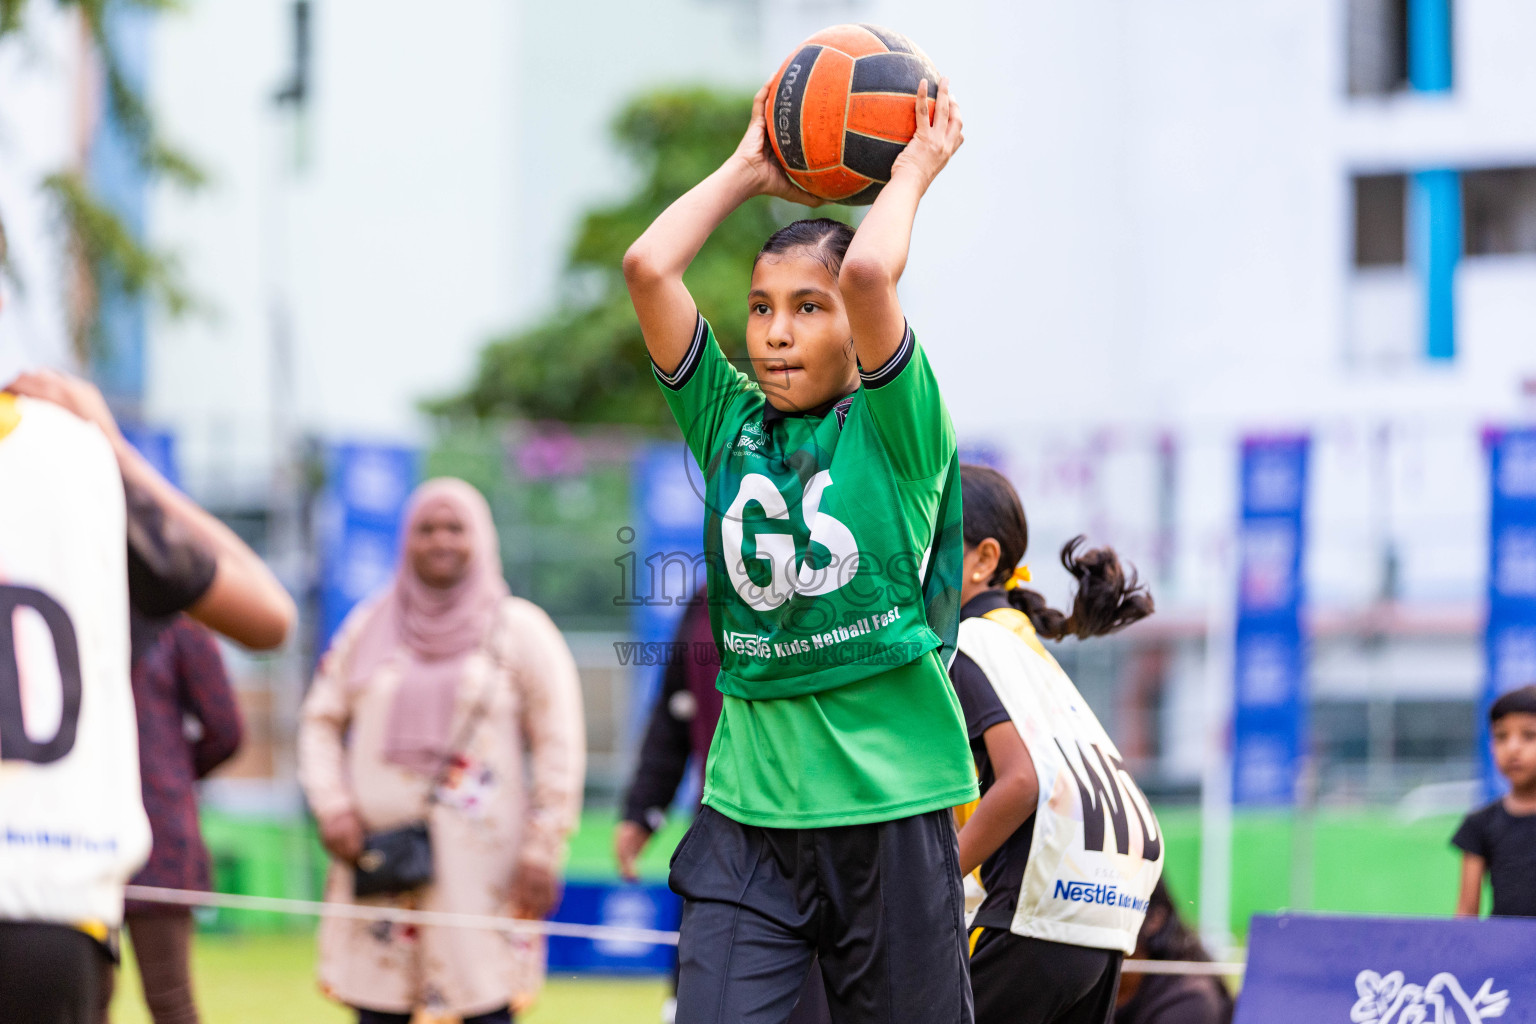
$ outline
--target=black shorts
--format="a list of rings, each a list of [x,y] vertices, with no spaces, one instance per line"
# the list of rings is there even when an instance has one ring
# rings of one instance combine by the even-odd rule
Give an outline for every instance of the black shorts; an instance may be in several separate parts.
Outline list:
[[[983,928],[970,962],[977,1024],[1108,1024],[1114,1012],[1123,954],[1118,951],[1082,947],[1019,936],[1003,929]]]
[[[815,829],[771,829],[742,825],[705,806],[674,853],[669,885],[684,898],[676,1024],[782,1024],[790,1018],[813,958],[819,959],[832,1020],[840,1024],[972,1024],[972,1011],[956,833],[949,810],[873,824]]]
[[[113,963],[106,948],[84,932],[64,925],[43,923],[0,921],[0,1021],[33,1024],[96,1024],[104,1018],[104,1001]]]

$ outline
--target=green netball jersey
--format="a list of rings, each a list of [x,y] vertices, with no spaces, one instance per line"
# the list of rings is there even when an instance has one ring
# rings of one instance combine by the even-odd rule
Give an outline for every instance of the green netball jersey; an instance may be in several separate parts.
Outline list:
[[[723,662],[718,683],[724,705],[706,770],[703,802],[739,822],[766,827],[820,827],[881,821],[953,806],[976,798],[976,782],[963,720],[945,669],[957,629],[961,533],[955,434],[928,361],[910,330],[887,365],[862,376],[859,390],[823,409],[788,415],[769,406],[758,384],[727,362],[702,316],[687,354],[673,373],[655,373],[706,481],[705,545],[712,623]]]

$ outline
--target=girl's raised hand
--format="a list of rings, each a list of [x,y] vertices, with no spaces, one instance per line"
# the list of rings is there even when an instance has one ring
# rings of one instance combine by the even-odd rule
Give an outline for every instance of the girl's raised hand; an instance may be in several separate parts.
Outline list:
[[[762,86],[754,98],[751,118],[746,132],[731,159],[742,164],[754,180],[756,194],[770,195],[812,207],[822,205],[822,200],[797,187],[784,172],[771,148],[768,133],[768,107],[775,76]]]
[[[900,174],[916,174],[924,189],[939,174],[963,142],[963,124],[958,105],[950,93],[948,77],[940,77],[936,100],[929,101],[926,79],[922,81],[915,99],[916,133],[894,163],[892,173],[893,180]]]

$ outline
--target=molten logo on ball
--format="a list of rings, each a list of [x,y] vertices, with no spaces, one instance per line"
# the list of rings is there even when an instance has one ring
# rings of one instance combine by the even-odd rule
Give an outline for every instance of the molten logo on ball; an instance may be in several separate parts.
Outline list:
[[[938,75],[926,55],[902,34],[874,26],[849,24],[826,29],[810,37],[783,63],[775,82],[774,132],[770,136],[775,155],[794,183],[819,198],[857,205],[870,204],[890,177],[893,162],[916,132],[915,101],[920,81],[927,80],[929,96],[936,98]]]

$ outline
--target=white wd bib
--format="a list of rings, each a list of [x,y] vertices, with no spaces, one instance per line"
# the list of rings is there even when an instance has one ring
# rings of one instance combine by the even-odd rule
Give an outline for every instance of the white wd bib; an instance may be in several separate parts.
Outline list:
[[[961,621],[958,647],[984,671],[1026,745],[1041,785],[1032,842],[1011,931],[1019,935],[1079,946],[1133,951],[1151,893],[1162,871],[1162,835],[1148,802],[1124,768],[1118,751],[1067,675],[1040,643],[1026,615],[1011,607]]]
[[[115,926],[122,918],[124,884],[150,851],[150,833],[141,798],[135,713],[130,684],[124,492],[113,453],[99,430],[53,405],[21,399],[16,429],[0,438],[0,919]]]

